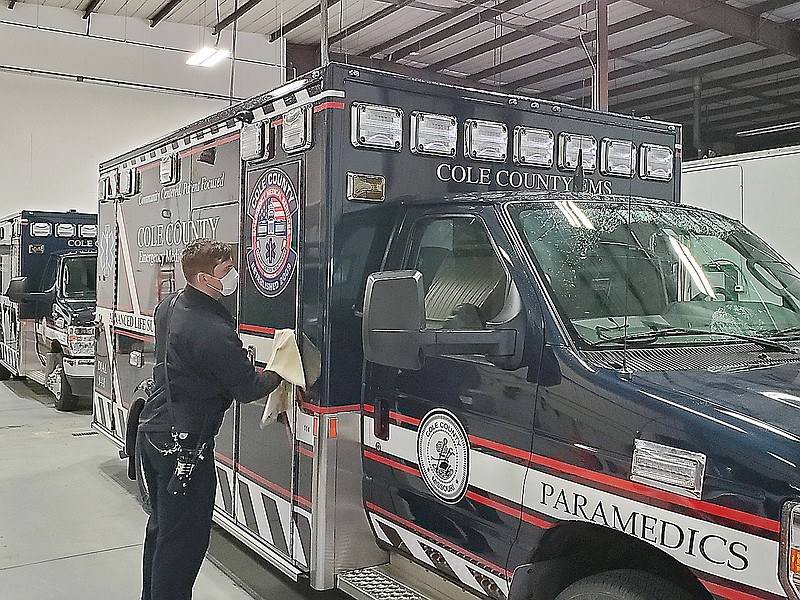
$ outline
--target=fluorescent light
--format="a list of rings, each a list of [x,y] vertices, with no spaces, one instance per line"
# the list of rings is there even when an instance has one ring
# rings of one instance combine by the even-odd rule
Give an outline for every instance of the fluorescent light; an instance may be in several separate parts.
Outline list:
[[[735,136],[750,136],[778,132],[800,128],[800,122],[793,122],[784,124],[771,126],[740,131],[736,132]]]
[[[186,62],[187,65],[209,67],[211,67],[225,58],[230,54],[228,50],[217,49],[210,47],[205,47],[200,50],[190,57]]]

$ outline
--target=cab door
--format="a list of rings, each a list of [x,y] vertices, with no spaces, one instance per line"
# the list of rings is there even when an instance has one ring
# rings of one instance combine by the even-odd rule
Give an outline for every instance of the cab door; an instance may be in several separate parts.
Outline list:
[[[527,332],[522,366],[509,369],[494,365],[487,355],[426,355],[422,369],[415,371],[368,363],[364,402],[364,502],[375,536],[385,544],[466,587],[497,600],[506,598],[511,572],[509,557],[522,521],[522,495],[532,441],[538,362],[541,350],[540,336]],[[509,247],[492,208],[471,206],[444,213],[413,209],[406,214],[383,270],[413,269],[421,272],[425,294],[426,327],[430,329],[484,330],[524,282],[515,281],[515,259],[499,249]]]

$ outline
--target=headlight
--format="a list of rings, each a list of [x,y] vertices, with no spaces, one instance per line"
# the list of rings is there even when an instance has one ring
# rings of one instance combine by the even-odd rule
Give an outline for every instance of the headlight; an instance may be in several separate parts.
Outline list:
[[[800,598],[800,502],[787,502],[784,506],[781,527],[781,545],[779,567],[779,575],[781,583],[789,598],[796,600]]]
[[[71,356],[94,355],[95,347],[95,332],[93,327],[80,327],[70,326],[68,329],[68,349]]]

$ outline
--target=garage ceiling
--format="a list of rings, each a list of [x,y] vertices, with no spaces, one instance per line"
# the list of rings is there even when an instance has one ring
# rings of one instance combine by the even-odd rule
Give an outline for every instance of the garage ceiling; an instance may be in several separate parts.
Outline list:
[[[695,84],[700,83],[702,143],[742,141],[737,131],[800,121],[800,0],[608,0],[609,48],[609,110],[684,123],[687,146],[691,145]],[[528,1],[522,0],[329,0],[329,27],[332,51],[361,60],[376,59],[386,66],[417,70],[432,77],[454,77],[470,84],[587,106],[591,105],[591,78],[595,49],[596,3],[571,0]],[[318,44],[320,32],[318,0],[219,0],[112,0],[42,0],[44,5],[156,20],[168,11],[167,21],[214,27],[239,8],[238,30],[264,34],[273,40],[283,35],[289,44]]]

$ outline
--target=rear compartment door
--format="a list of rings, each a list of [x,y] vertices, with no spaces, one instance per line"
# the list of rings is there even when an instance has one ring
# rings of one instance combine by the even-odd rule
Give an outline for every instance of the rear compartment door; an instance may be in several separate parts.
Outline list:
[[[103,429],[106,434],[113,434],[113,408],[118,389],[114,384],[115,379],[113,365],[114,355],[113,332],[113,313],[116,306],[115,288],[118,268],[116,203],[112,200],[103,200],[98,206],[96,315],[95,319],[96,333],[93,402],[93,424]]]
[[[276,329],[298,330],[298,284],[300,215],[303,192],[303,161],[298,159],[265,166],[248,166],[242,212],[240,248],[239,328],[242,341],[259,369],[264,368],[270,356]],[[310,559],[310,491],[298,491],[297,452],[311,452],[298,441],[298,412],[295,404],[288,415],[261,428],[261,422],[265,401],[239,405],[234,472],[237,522],[249,531],[259,543],[303,570],[307,569]]]
[[[538,370],[539,353],[532,335],[525,353],[535,365],[508,371],[492,364],[486,355],[426,356],[421,371],[405,370],[368,363],[364,405],[364,502],[376,539],[476,593],[498,600],[507,598],[512,563],[511,554],[524,518],[521,503],[533,435],[533,415],[537,385],[527,377]],[[427,328],[486,330],[486,322],[500,313],[513,286],[523,285],[512,278],[513,264],[502,248],[508,248],[491,207],[454,207],[453,212],[440,213],[414,208],[407,213],[384,270],[413,269],[423,273]]]

